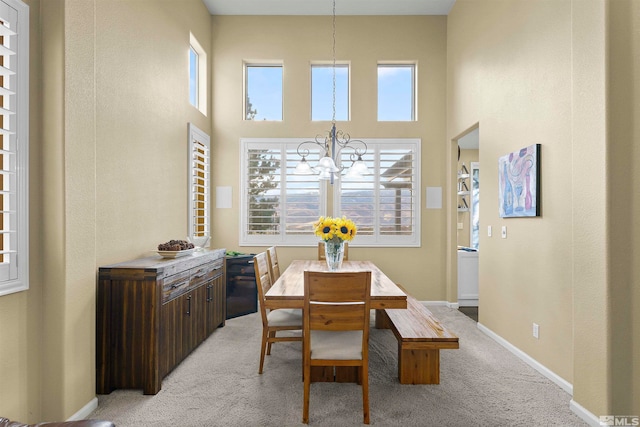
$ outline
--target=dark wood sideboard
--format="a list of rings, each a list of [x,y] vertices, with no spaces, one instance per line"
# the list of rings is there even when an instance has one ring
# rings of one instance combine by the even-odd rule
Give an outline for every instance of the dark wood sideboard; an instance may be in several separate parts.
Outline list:
[[[192,255],[171,259],[155,256],[133,260],[99,268],[97,290],[96,366],[97,372],[96,390],[98,394],[107,394],[118,388],[142,388],[144,394],[156,394],[161,388],[162,379],[217,328],[225,325],[226,311],[225,249],[195,251]]]

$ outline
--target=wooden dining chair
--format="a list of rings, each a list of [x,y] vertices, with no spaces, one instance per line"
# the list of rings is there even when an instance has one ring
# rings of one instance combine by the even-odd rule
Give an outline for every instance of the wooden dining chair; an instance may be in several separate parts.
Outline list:
[[[321,240],[318,244],[318,260],[326,260],[325,247],[325,242]],[[344,250],[343,261],[347,261],[348,259],[348,243],[346,240],[344,243]]]
[[[260,357],[259,374],[262,374],[263,370],[265,355],[270,355],[272,343],[287,341],[302,341],[302,336],[276,336],[277,331],[287,331],[302,330],[302,311],[299,309],[280,309],[267,311],[265,307],[265,294],[271,288],[272,284],[266,252],[262,252],[254,257],[254,266],[256,282],[258,292],[263,328]]]
[[[309,424],[309,399],[311,379],[311,368],[315,366],[353,366],[358,368],[358,381],[362,386],[364,423],[369,425],[368,360],[368,347],[369,335],[371,272],[320,272],[304,271],[303,345],[303,372],[304,384],[303,423]]]
[[[273,246],[267,249],[267,255],[269,267],[270,277],[271,275],[271,282],[274,283],[280,276],[280,270],[279,265],[276,248],[277,247]]]

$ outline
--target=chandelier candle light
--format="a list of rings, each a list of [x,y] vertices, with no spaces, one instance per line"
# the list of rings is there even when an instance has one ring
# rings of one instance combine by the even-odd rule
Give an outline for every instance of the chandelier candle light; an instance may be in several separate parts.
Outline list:
[[[327,265],[330,271],[335,271],[339,270],[342,264],[344,252],[344,242],[353,240],[357,232],[357,228],[354,222],[343,216],[342,218],[325,217],[321,217],[314,224],[315,234],[321,238],[325,243],[325,254]]]
[[[352,163],[345,176],[349,178],[357,178],[370,173],[368,167],[361,157],[367,153],[367,145],[361,140],[352,140],[349,134],[336,129],[336,6],[336,2],[333,0],[333,12],[332,16],[333,34],[333,104],[332,126],[327,136],[317,135],[313,141],[303,141],[297,148],[297,152],[301,159],[295,169],[295,173],[304,175],[317,174],[320,180],[329,180],[333,184],[335,175],[339,176],[345,168],[344,166],[338,167],[341,152],[345,149],[351,150],[350,159]],[[319,147],[324,154],[316,166],[312,168],[306,159],[310,153],[310,149],[315,147]]]

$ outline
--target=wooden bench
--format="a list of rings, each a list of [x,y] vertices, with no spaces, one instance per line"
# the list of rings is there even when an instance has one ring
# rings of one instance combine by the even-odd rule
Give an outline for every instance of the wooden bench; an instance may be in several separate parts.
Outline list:
[[[376,327],[382,329],[391,329],[398,342],[398,376],[400,384],[440,384],[439,349],[459,349],[459,338],[444,327],[440,323],[426,307],[413,297],[407,294],[407,309],[388,309],[376,311]]]

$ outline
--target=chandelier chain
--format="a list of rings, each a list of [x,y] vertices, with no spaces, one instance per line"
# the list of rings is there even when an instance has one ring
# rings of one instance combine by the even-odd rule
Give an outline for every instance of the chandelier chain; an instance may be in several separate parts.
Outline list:
[[[332,104],[333,112],[332,119],[332,123],[335,124],[336,118],[336,2],[337,1],[333,0],[332,28],[332,37],[333,43],[332,47],[333,63],[333,78],[332,85],[333,93]]]

